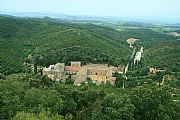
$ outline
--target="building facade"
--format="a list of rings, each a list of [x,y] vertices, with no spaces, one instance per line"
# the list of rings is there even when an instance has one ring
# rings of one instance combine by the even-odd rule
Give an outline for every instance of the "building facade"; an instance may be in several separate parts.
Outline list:
[[[54,65],[50,65],[47,69],[46,66],[43,70],[43,75],[46,75],[53,80],[59,81],[62,80],[62,81],[70,77],[75,80],[74,84],[76,85],[80,85],[81,83],[86,81],[89,78],[98,85],[102,83],[107,83],[105,82],[110,81],[113,86],[115,83],[116,78],[111,75],[118,70],[116,67],[111,66],[109,67],[108,65],[104,64],[92,64],[81,66],[81,62],[71,62],[71,65],[69,66],[65,66],[64,63],[58,63]]]

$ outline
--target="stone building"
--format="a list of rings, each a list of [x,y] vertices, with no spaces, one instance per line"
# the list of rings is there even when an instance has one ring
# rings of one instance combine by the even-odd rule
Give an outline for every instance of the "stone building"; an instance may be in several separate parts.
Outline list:
[[[108,81],[110,81],[113,86],[115,83],[116,78],[111,75],[118,70],[116,67],[111,66],[109,67],[108,65],[104,64],[92,64],[81,66],[81,62],[71,62],[71,65],[69,66],[64,66],[64,63],[58,63],[54,65],[50,65],[50,67],[46,68],[43,69],[43,75],[47,75],[50,78],[57,81],[64,80],[68,78],[69,76],[76,81],[73,83],[76,85],[80,85],[84,80],[84,82],[89,78],[98,85],[102,83],[102,82],[105,83]]]
[[[43,69],[43,75],[46,75],[53,80],[54,80],[58,81],[63,80],[64,76],[64,66],[65,68],[64,63],[58,63],[54,65],[50,65],[47,69],[46,67],[44,68]]]
[[[95,83],[99,85],[100,84],[103,82],[103,83],[107,83],[105,82],[110,81],[113,86],[115,83],[116,78],[114,77],[112,77],[112,73],[116,72],[118,70],[117,68],[112,66],[111,67],[107,67],[109,66],[105,64],[90,64],[88,65],[82,66],[80,71],[79,71],[77,75],[77,79],[75,80],[75,84],[78,85],[83,81],[84,81],[88,78],[89,78],[95,82]]]
[[[158,69],[155,67],[156,68],[151,67],[153,68],[149,68],[149,73],[154,74],[156,74],[158,72],[165,72],[167,70],[165,69]]]

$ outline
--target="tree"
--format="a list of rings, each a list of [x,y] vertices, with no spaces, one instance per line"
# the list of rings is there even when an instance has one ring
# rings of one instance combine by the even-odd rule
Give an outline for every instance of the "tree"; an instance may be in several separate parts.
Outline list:
[[[137,75],[141,76],[145,76],[148,75],[149,69],[148,67],[145,67],[141,68],[139,71],[138,69],[139,74]]]
[[[37,73],[37,68],[39,65],[40,69],[41,76],[42,74],[42,67],[45,66],[44,61],[45,58],[41,55],[36,55],[38,56],[35,56],[33,60],[34,64],[34,71],[36,75]]]
[[[46,90],[34,88],[27,90],[24,96],[24,103],[25,107],[27,107],[29,112],[38,113],[39,113],[43,110],[45,109],[49,109],[51,112],[56,113],[60,113],[62,111],[63,107],[63,101],[60,94],[55,91],[51,90]]]
[[[116,77],[115,86],[115,87],[122,88],[123,86],[124,76],[123,78],[122,74],[120,74],[117,72],[115,72],[113,76]]]
[[[110,81],[108,79],[105,84],[106,87],[112,87],[112,85]]]
[[[65,84],[73,85],[74,84],[74,80],[70,78],[67,78]]]
[[[55,83],[55,81],[54,81],[48,77],[46,76],[40,76],[40,84],[39,85],[43,87],[52,87]]]
[[[147,87],[140,87],[133,90],[130,94],[131,100],[133,104],[136,108],[135,112],[134,110],[135,119],[142,120],[146,120],[163,119],[175,119],[177,118],[177,114],[175,111],[176,106],[174,102],[172,101],[171,94],[169,91],[169,88],[165,87],[159,87],[155,86],[151,87],[145,86]]]
[[[160,86],[163,78],[164,72],[157,72],[154,79],[157,81],[158,81],[159,86]]]
[[[108,95],[104,98],[103,102],[100,107],[97,108],[96,111],[93,111],[92,116],[92,120],[97,120],[95,119],[102,120],[112,120],[110,119],[117,120],[132,120],[134,119],[133,114],[133,113],[135,109],[134,105],[132,104],[130,98],[129,100],[128,96],[116,96],[116,95],[112,93]]]
[[[5,81],[5,75],[0,73],[0,79],[4,79]]]
[[[57,114],[53,114],[48,111],[44,111],[44,110],[38,114],[31,113],[25,112],[19,112],[15,115],[17,116],[14,116],[12,120],[64,120],[63,117],[63,116]]]
[[[2,62],[0,58],[0,74],[2,74]]]

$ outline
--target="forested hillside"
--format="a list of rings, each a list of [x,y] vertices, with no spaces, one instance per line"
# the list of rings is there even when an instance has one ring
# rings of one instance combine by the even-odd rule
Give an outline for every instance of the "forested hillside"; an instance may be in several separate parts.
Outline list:
[[[145,58],[147,63],[147,65],[153,65],[157,67],[161,67],[165,69],[169,69],[170,71],[179,72],[180,70],[180,41],[178,40],[176,41],[169,41],[164,43],[163,41],[163,43],[155,44],[151,47],[148,49],[147,50],[145,54]]]
[[[47,66],[53,64],[57,62],[63,62],[67,64],[71,61],[82,61],[83,64],[92,63],[105,63],[117,66],[126,64],[129,57],[131,53],[132,49],[128,48],[128,44],[125,42],[129,38],[136,38],[140,40],[135,43],[140,46],[144,46],[147,51],[145,55],[145,59],[150,66],[159,65],[165,67],[171,67],[168,65],[173,64],[174,66],[179,65],[178,60],[178,54],[179,50],[178,47],[179,42],[177,40],[178,38],[174,36],[161,33],[144,27],[144,28],[135,29],[125,28],[121,31],[116,30],[102,26],[95,25],[90,23],[85,23],[81,24],[77,23],[72,23],[64,21],[57,20],[55,21],[49,18],[37,19],[8,17],[0,16],[0,42],[1,46],[0,50],[1,58],[0,58],[2,73],[7,74],[20,72],[24,71],[23,63],[27,58],[30,53],[33,57],[34,61],[41,59],[41,66]],[[167,44],[173,44],[177,45],[174,49],[172,54],[166,50],[156,59],[151,60],[156,54],[160,54],[161,51],[159,46],[164,46]],[[162,57],[164,59],[172,55],[171,61],[167,61],[168,64],[160,62]],[[175,44],[176,40],[177,44]],[[176,61],[175,63],[172,61]]]
[[[116,27],[106,27],[101,25],[97,25],[87,22],[80,23],[57,20],[49,18],[21,18],[0,16],[0,119],[5,120],[178,120],[180,117],[180,106],[179,102],[180,96],[179,90],[180,84],[179,79],[180,61],[180,46],[179,37],[167,34],[169,32],[161,32],[142,26],[135,26],[136,28],[129,28],[129,24],[124,24],[121,31],[115,30]],[[28,69],[28,65],[33,65],[34,69],[38,66],[42,68],[58,62],[69,64],[72,61],[81,61],[82,64],[95,63],[107,64],[117,66],[125,66],[130,61],[129,71],[125,74],[121,74],[117,72],[113,73],[113,77],[117,77],[114,86],[107,82],[97,86],[92,80],[88,79],[79,86],[73,85],[74,79],[68,78],[63,81],[56,82],[47,77]],[[127,42],[129,38],[139,39],[132,45],[139,50],[143,45],[144,49],[141,61],[136,65],[132,64],[134,56],[129,60],[133,50],[129,46]],[[148,67],[156,67],[167,71],[151,74]]]
[[[35,57],[43,57],[42,63],[44,67],[45,66],[58,62],[64,62],[68,64],[71,61],[82,61],[83,64],[90,63],[106,63],[111,64],[117,66],[124,63],[128,58],[131,50],[127,47],[125,43],[123,44],[114,42],[112,38],[108,36],[98,35],[95,33],[88,31],[90,25],[81,25],[77,24],[73,26],[72,24],[64,23],[55,23],[43,21],[35,19],[26,19],[14,18],[0,17],[1,30],[0,33],[1,46],[0,51],[1,49],[1,56],[2,72],[6,74],[18,72],[23,71],[23,63],[30,53]],[[115,33],[116,31],[109,29],[109,32]],[[100,27],[95,25],[93,29],[97,29]],[[105,30],[109,28],[103,28]]]

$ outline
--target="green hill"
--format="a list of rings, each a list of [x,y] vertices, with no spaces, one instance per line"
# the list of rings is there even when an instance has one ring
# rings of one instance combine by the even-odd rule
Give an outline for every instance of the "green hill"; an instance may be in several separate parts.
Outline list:
[[[43,57],[43,61],[40,62],[45,66],[58,62],[64,62],[68,64],[71,61],[82,61],[83,64],[90,63],[108,63],[117,66],[124,63],[128,58],[130,54],[131,50],[128,48],[126,43],[123,44],[114,42],[115,41],[108,36],[98,35],[93,31],[89,31],[89,25],[83,24],[84,25],[78,24],[74,25],[70,23],[55,23],[34,19],[25,19],[6,17],[0,17],[0,24],[1,28],[0,35],[1,46],[0,50],[1,56],[2,72],[6,74],[23,71],[23,63],[29,54],[31,54],[35,57]],[[110,32],[114,33],[117,31],[107,28],[102,28],[107,31],[109,29]],[[93,26],[93,29],[99,29],[101,26]]]
[[[131,53],[132,49],[128,48],[128,45],[126,41],[129,38],[135,38],[140,39],[136,44],[136,45],[145,47],[145,55],[146,65],[152,66],[156,65],[173,69],[175,69],[171,66],[179,66],[179,60],[178,62],[179,54],[179,42],[177,37],[159,32],[153,30],[145,27],[136,29],[123,27],[122,31],[118,31],[114,29],[103,26],[95,25],[91,23],[72,23],[55,19],[47,18],[42,19],[36,18],[24,18],[10,17],[0,16],[0,54],[1,72],[5,74],[15,73],[24,71],[23,63],[31,53],[35,61],[39,60],[39,64],[43,66],[47,66],[54,63],[59,62],[63,62],[68,64],[72,61],[82,61],[82,64],[93,63],[106,63],[117,66],[126,64]],[[171,45],[167,49],[166,45]]]
[[[178,40],[176,41],[171,41],[163,43],[155,44],[144,53],[146,53],[145,56],[147,64],[147,65],[152,66],[168,68],[170,68],[168,69],[175,72],[180,71],[180,41]]]

